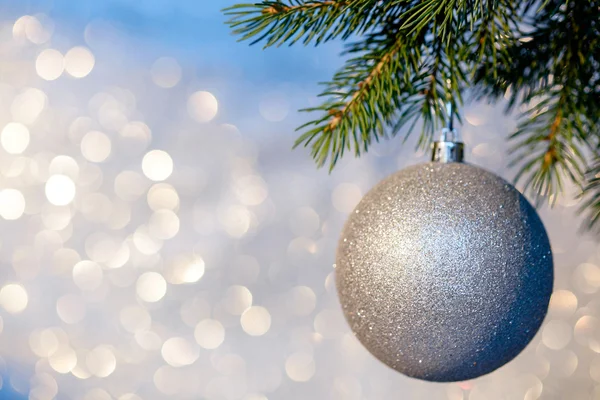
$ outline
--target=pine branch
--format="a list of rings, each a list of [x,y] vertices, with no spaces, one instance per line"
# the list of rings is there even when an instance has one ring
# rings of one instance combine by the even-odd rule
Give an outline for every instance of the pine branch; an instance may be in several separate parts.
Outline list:
[[[596,161],[594,167],[587,173],[587,183],[582,192],[581,197],[584,201],[580,208],[580,213],[586,213],[589,215],[589,219],[585,225],[586,228],[591,230],[594,229],[600,233],[600,156]]]
[[[368,36],[367,41],[351,45],[348,50],[349,54],[364,53],[347,61],[346,66],[335,75],[333,81],[326,84],[326,89],[320,96],[331,96],[319,107],[303,110],[311,112],[322,112],[321,117],[304,125],[298,129],[312,128],[301,135],[295,145],[303,145],[312,147],[312,156],[320,167],[329,159],[331,169],[346,150],[353,150],[356,156],[367,150],[370,144],[386,134],[384,128],[394,121],[397,110],[401,105],[403,94],[414,92],[413,82],[405,81],[400,84],[396,81],[396,77],[412,77],[412,69],[418,69],[418,50],[406,45],[406,38],[402,35],[388,36],[386,32]]]
[[[499,97],[510,89],[509,110],[519,105],[527,109],[521,113],[521,121],[517,130],[510,138],[515,139],[513,165],[522,165],[516,179],[523,181],[525,188],[539,200],[543,198],[556,199],[566,179],[581,187],[586,184],[585,171],[589,169],[591,159],[598,153],[600,108],[597,101],[600,97],[598,70],[600,59],[600,33],[597,19],[598,3],[589,1],[575,2],[548,1],[543,11],[537,14],[528,23],[535,28],[529,32],[514,29],[518,34],[507,49],[505,58],[499,63],[493,63],[497,73],[492,77],[489,73],[491,60],[487,58],[476,75],[483,96]]]
[[[393,16],[377,32],[366,35],[365,41],[350,45],[347,53],[358,56],[349,60],[345,67],[335,75],[333,81],[326,84],[327,88],[322,95],[330,97],[322,105],[305,111],[321,112],[321,116],[298,129],[310,128],[296,141],[296,145],[311,146],[311,154],[320,167],[329,161],[330,171],[347,149],[357,156],[367,151],[372,142],[391,135],[396,135],[403,127],[408,126],[407,137],[420,119],[424,124],[418,143],[422,147],[428,146],[435,132],[444,120],[444,102],[451,101],[455,106],[462,101],[460,93],[466,79],[466,75],[460,61],[465,55],[459,54],[463,41],[459,33],[448,36],[448,44],[438,39],[442,34],[440,26],[451,23],[459,24],[458,18],[441,17],[414,35],[414,30],[405,30],[407,20],[413,18],[410,9],[398,8]]]
[[[295,145],[310,146],[313,157],[320,166],[329,163],[330,170],[348,150],[357,156],[367,151],[373,142],[403,132],[408,136],[418,123],[423,122],[419,145],[426,146],[444,119],[443,102],[451,101],[457,105],[462,102],[461,94],[468,88],[475,88],[480,99],[496,100],[508,95],[508,111],[519,107],[521,114],[517,131],[511,136],[513,165],[521,166],[516,178],[539,199],[556,197],[567,180],[584,188],[585,207],[591,210],[591,224],[599,224],[597,174],[583,173],[600,164],[600,55],[600,0],[330,0],[326,1],[284,0],[235,5],[226,10],[232,30],[244,40],[263,41],[266,47],[300,42],[319,44],[336,38],[346,40],[352,37],[355,42],[347,46],[345,64],[324,87],[322,105],[306,110],[318,116],[298,129],[304,130]]]
[[[461,40],[453,40],[451,46],[446,46],[439,40],[432,46],[430,42],[436,33],[436,25],[414,37],[405,35],[405,31],[400,29],[403,19],[390,18],[391,23],[383,26],[380,31],[366,36],[366,40],[349,46],[347,53],[356,56],[349,60],[344,68],[335,75],[322,94],[328,98],[321,106],[305,110],[321,113],[320,117],[298,128],[308,130],[296,141],[296,145],[311,146],[311,154],[320,167],[329,162],[330,171],[346,151],[353,151],[356,156],[367,151],[372,142],[388,136],[397,134],[403,126],[409,125],[407,137],[420,119],[424,122],[419,142],[419,146],[427,146],[444,118],[444,103],[449,100],[455,104],[461,101],[460,90],[466,76],[454,54]],[[406,17],[406,12],[398,11]]]
[[[585,139],[588,128],[586,118],[578,114],[577,106],[573,103],[570,90],[563,86],[554,89],[555,93],[540,100],[536,100],[536,96],[543,94],[548,95],[546,91],[538,91],[531,93],[529,101],[539,101],[525,113],[517,130],[510,138],[518,141],[513,147],[514,154],[512,165],[523,165],[516,177],[517,181],[524,180],[524,190],[536,196],[538,201],[563,191],[563,180],[565,176],[575,183],[581,184],[588,164],[584,155],[587,143]]]
[[[479,19],[475,21],[475,25],[470,33],[471,36],[467,42],[470,44],[469,50],[473,64],[479,67],[472,69],[472,74],[478,81],[477,75],[498,79],[498,68],[511,62],[509,51],[511,44],[515,42],[515,33],[518,29],[519,24],[522,22],[521,18],[519,5],[510,0],[499,0],[495,5],[489,4],[487,13]]]
[[[463,30],[468,23],[480,19],[486,18],[491,9],[495,8],[497,1],[493,0],[484,1],[482,0],[424,0],[414,2],[402,17],[405,21],[399,29],[408,30],[408,34],[415,33],[419,33],[429,25],[436,24],[436,39],[446,43],[459,31]]]
[[[319,1],[312,1],[304,2],[296,0],[290,0],[286,3],[282,1],[264,1],[260,3],[235,5],[224,10],[230,18],[227,22],[233,29],[233,33],[241,36],[239,40],[245,40],[253,38],[251,45],[265,40],[265,48],[286,43],[293,44],[302,40],[305,45],[313,41],[317,44],[339,37],[346,39],[353,33],[363,31],[375,17],[372,10],[379,2],[375,0]]]

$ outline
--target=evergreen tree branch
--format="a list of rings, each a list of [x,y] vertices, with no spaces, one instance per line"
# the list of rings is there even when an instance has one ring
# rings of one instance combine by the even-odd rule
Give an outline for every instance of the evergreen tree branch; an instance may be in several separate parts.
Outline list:
[[[600,162],[600,0],[386,0],[280,0],[237,5],[226,9],[232,29],[243,40],[262,41],[266,47],[300,42],[318,44],[334,39],[356,38],[344,54],[350,58],[325,86],[323,104],[307,110],[317,117],[298,129],[304,130],[295,145],[310,146],[313,157],[320,166],[329,163],[330,170],[348,150],[358,156],[367,151],[372,142],[406,131],[406,137],[420,121],[423,127],[418,145],[426,147],[444,119],[444,102],[451,101],[456,106],[462,102],[461,94],[468,88],[475,88],[480,99],[495,100],[508,97],[508,110],[520,109],[520,120],[516,131],[512,136],[512,165],[519,165],[517,180],[538,199],[555,198],[567,180],[582,188],[584,207],[590,211],[590,225],[600,226],[598,199],[599,195],[597,169]]]
[[[538,201],[556,194],[563,190],[563,176],[580,185],[587,167],[587,161],[584,155],[587,142],[585,138],[587,128],[585,118],[581,115],[572,100],[571,92],[563,87],[554,88],[554,92],[550,97],[546,91],[538,91],[531,93],[531,101],[538,102],[524,113],[518,128],[511,138],[518,141],[513,147],[513,165],[522,165],[515,180],[524,180],[524,190],[528,191],[536,197]],[[547,96],[541,100],[535,98],[542,93]],[[556,195],[551,198],[556,199]]]
[[[379,1],[373,0],[351,0],[309,1],[289,0],[288,2],[280,1],[265,1],[254,4],[238,4],[223,10],[230,18],[227,22],[233,29],[233,33],[241,36],[239,40],[245,40],[253,38],[251,45],[265,40],[265,48],[286,43],[293,44],[302,40],[305,45],[313,41],[317,44],[339,37],[345,39],[355,32],[364,30],[375,17],[373,10]]]
[[[600,156],[595,162],[595,166],[587,173],[587,182],[580,197],[584,200],[580,208],[580,213],[587,213],[589,216],[589,220],[585,223],[585,227],[590,230],[594,229],[600,233]]]
[[[491,60],[487,58],[475,76],[483,96],[498,98],[510,90],[509,109],[519,106],[527,109],[522,112],[518,129],[511,137],[515,142],[513,164],[521,167],[516,179],[524,183],[524,187],[539,200],[543,198],[556,199],[556,195],[562,191],[564,178],[581,187],[586,185],[586,172],[590,167],[591,160],[598,155],[600,107],[597,102],[600,95],[600,90],[597,70],[600,62],[600,33],[597,20],[598,2],[589,1],[565,3],[557,0],[546,2],[544,9],[527,22],[534,28],[529,33],[515,28],[517,35],[506,51],[505,59],[494,65],[497,74],[489,75]]]
[[[499,0],[495,5],[488,5],[488,11],[481,19],[475,20],[475,24],[472,32],[467,33],[472,37],[467,41],[470,45],[469,51],[474,64],[478,66],[472,69],[472,75],[476,77],[477,74],[487,77],[491,76],[494,80],[498,78],[498,68],[511,62],[511,58],[509,51],[511,44],[515,42],[515,34],[521,21],[521,17],[519,11],[519,5],[514,4],[512,0]]]
[[[367,150],[373,140],[377,141],[380,137],[385,136],[385,127],[392,123],[398,109],[401,105],[403,95],[414,92],[413,83],[410,79],[413,70],[418,68],[419,50],[414,47],[407,46],[406,38],[398,33],[390,36],[386,31],[368,36],[365,41],[349,46],[348,54],[362,53],[348,60],[344,68],[335,75],[333,81],[326,83],[326,90],[320,95],[329,97],[321,106],[304,110],[311,112],[321,112],[321,117],[304,125],[298,129],[310,128],[297,139],[296,145],[311,146],[313,157],[319,166],[323,166],[329,158],[331,169],[346,150],[353,150],[355,155]],[[399,83],[397,77],[410,78]]]
[[[347,150],[353,151],[356,156],[367,151],[372,142],[389,135],[396,135],[403,127],[408,126],[407,137],[420,119],[424,123],[418,145],[425,147],[430,143],[435,131],[444,120],[445,102],[449,101],[456,105],[462,101],[460,94],[466,78],[460,59],[466,56],[459,54],[462,43],[460,35],[449,36],[448,43],[436,39],[441,35],[440,26],[449,22],[442,16],[416,34],[403,28],[411,14],[401,7],[397,12],[398,16],[389,19],[378,32],[366,35],[366,40],[349,46],[348,54],[359,56],[350,59],[345,67],[335,75],[333,81],[326,84],[327,88],[322,95],[330,97],[321,106],[305,110],[321,112],[321,117],[300,127],[309,129],[297,140],[296,145],[310,146],[312,155],[320,167],[329,161],[330,171]],[[452,18],[453,23],[457,23],[457,18]]]

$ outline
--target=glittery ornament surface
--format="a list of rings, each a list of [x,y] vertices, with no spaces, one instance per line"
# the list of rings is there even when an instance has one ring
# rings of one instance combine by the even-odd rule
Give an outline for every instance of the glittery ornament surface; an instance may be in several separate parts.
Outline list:
[[[336,280],[339,297],[347,320],[359,340],[376,357],[389,366],[408,376],[433,381],[457,381],[471,379],[495,370],[517,356],[533,338],[545,317],[553,285],[553,263],[549,241],[543,225],[535,210],[515,188],[500,178],[482,169],[463,163],[427,163],[404,169],[380,183],[363,198],[348,220],[341,236],[336,263]]]

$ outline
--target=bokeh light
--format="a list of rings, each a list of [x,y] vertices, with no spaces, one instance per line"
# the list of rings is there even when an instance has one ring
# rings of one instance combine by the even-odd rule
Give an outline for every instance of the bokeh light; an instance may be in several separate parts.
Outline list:
[[[153,185],[148,191],[147,198],[148,205],[152,210],[157,211],[163,209],[175,211],[178,209],[180,200],[177,192],[173,186],[163,183]]]
[[[294,212],[290,218],[290,228],[295,235],[298,236],[310,237],[319,229],[320,223],[320,219],[319,215],[315,211],[315,210],[309,207],[302,207],[294,211]]]
[[[205,264],[203,259],[198,256],[186,256],[182,255],[177,257],[168,264],[167,280],[171,283],[176,284],[189,284],[197,282],[204,276],[205,270]]]
[[[3,129],[0,135],[0,142],[5,151],[11,154],[21,154],[27,149],[30,139],[29,129],[24,125],[20,123],[8,123]]]
[[[575,312],[577,308],[578,302],[577,298],[573,292],[566,290],[556,290],[552,295],[550,300],[549,309],[549,314],[556,317],[567,318],[571,316]]]
[[[224,342],[225,336],[225,330],[223,326],[218,320],[206,319],[199,322],[195,327],[194,334],[196,341],[200,346],[206,349],[216,349]]]
[[[92,162],[102,162],[107,159],[111,152],[111,139],[105,134],[98,131],[90,131],[82,138],[81,145],[81,152],[86,159]]]
[[[15,122],[19,122],[25,124],[33,124],[38,118],[45,108],[47,103],[47,95],[42,91],[35,88],[24,88],[13,100],[10,108],[11,114]]]
[[[167,283],[163,276],[155,272],[148,272],[141,275],[138,279],[136,285],[136,291],[138,296],[143,300],[147,302],[156,302],[160,300],[165,296],[167,289]]]
[[[161,352],[163,359],[170,365],[174,367],[180,367],[193,364],[199,357],[200,353],[199,348],[194,344],[184,338],[178,337],[174,337],[165,341],[162,347]]]
[[[317,303],[317,299],[315,293],[311,288],[304,286],[298,286],[289,291],[289,296],[288,305],[290,310],[293,314],[302,316],[309,315],[313,312],[315,308]]]
[[[58,350],[48,357],[48,362],[51,368],[55,371],[60,374],[67,374],[73,370],[76,366],[78,361],[76,352],[70,347],[65,346],[58,349]]]
[[[58,79],[62,74],[64,70],[64,58],[62,54],[58,51],[54,49],[46,49],[39,54],[36,61],[36,70],[39,76],[43,79],[50,81]]]
[[[83,260],[74,265],[72,273],[74,282],[81,290],[88,291],[92,291],[100,287],[103,281],[103,271],[100,265],[90,260]]]
[[[173,173],[173,161],[171,157],[167,152],[160,150],[152,150],[145,155],[142,162],[142,169],[145,176],[154,181],[162,181],[168,178]]]
[[[117,364],[113,351],[109,346],[101,345],[91,350],[86,357],[86,365],[90,372],[97,377],[102,378],[106,378],[114,372]]]
[[[86,308],[84,300],[80,296],[73,294],[67,294],[62,296],[57,300],[56,309],[58,315],[62,321],[68,324],[76,324],[82,321],[86,314]]]
[[[316,369],[314,360],[311,354],[303,353],[294,353],[287,358],[285,364],[285,369],[286,373],[291,380],[298,382],[306,382],[310,380],[315,373],[315,369]]]
[[[28,296],[27,292],[23,286],[19,284],[7,284],[0,289],[0,304],[8,313],[15,314],[19,313],[25,310],[28,304]]]
[[[48,200],[51,204],[59,206],[70,204],[74,199],[76,192],[75,184],[72,179],[65,175],[59,174],[51,176],[46,183],[45,188],[45,193]]]
[[[19,190],[15,189],[4,189],[0,191],[0,216],[7,220],[17,220],[24,214],[26,207],[25,197],[23,195]]]
[[[150,218],[148,226],[150,235],[153,237],[163,240],[173,239],[179,231],[180,227],[180,221],[177,215],[173,211],[162,209],[154,212]]]
[[[360,189],[355,184],[347,183],[342,183],[335,188],[332,194],[332,202],[335,209],[341,212],[348,213],[354,210],[354,209],[359,202],[362,197],[362,193]]]
[[[65,55],[64,58],[65,69],[68,74],[76,78],[83,78],[90,74],[94,67],[95,63],[95,58],[91,51],[87,48],[82,46],[72,47]]]
[[[147,330],[151,327],[151,316],[147,310],[142,307],[137,305],[134,305],[123,308],[120,312],[119,317],[122,327],[129,332],[134,333],[143,332]]]
[[[182,75],[182,70],[177,60],[169,57],[162,57],[155,61],[151,68],[152,81],[158,86],[164,88],[171,88],[177,85],[181,79]]]
[[[248,334],[252,336],[261,336],[267,333],[271,326],[271,316],[269,312],[266,308],[258,306],[253,306],[244,311],[241,317],[241,324],[244,331]]]
[[[218,109],[218,102],[214,95],[209,92],[203,91],[199,91],[192,94],[189,98],[187,108],[190,116],[199,122],[204,123],[211,121],[217,115]]]
[[[128,171],[126,170],[119,173],[114,180],[114,191],[117,196],[123,200],[133,202],[144,194],[148,185],[146,181],[142,175],[134,171]]]
[[[51,356],[58,351],[60,345],[60,341],[55,332],[51,329],[46,329],[42,330],[35,330],[30,334],[29,339],[29,346],[32,352],[39,357],[46,358]]]
[[[133,235],[133,243],[136,249],[141,253],[147,255],[152,255],[157,253],[163,246],[163,242],[157,238],[153,238],[150,234],[149,229],[145,226],[140,226]]]
[[[563,321],[553,320],[546,323],[543,329],[542,334],[542,342],[549,348],[555,350],[559,350],[567,346],[572,336],[572,329],[570,325]]]
[[[26,39],[35,44],[42,44],[48,41],[52,35],[52,29],[43,26],[39,19],[35,16],[25,15],[16,20],[13,26],[13,35],[15,39]]]
[[[253,298],[252,294],[249,289],[243,286],[236,285],[230,287],[226,290],[224,300],[223,300],[225,309],[232,315],[242,315],[246,310],[252,306],[252,302]]]

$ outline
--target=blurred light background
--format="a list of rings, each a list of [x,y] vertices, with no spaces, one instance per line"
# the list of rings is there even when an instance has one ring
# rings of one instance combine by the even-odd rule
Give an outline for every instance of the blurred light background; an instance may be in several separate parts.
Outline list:
[[[0,398],[118,400],[161,399],[259,400],[330,399],[356,400],[405,399],[491,400],[500,399],[600,399],[600,254],[596,238],[578,232],[577,201],[562,196],[553,210],[541,210],[556,256],[556,284],[548,318],[533,343],[515,361],[478,381],[435,385],[405,378],[374,360],[351,335],[339,309],[332,274],[337,236],[347,215],[368,189],[398,168],[427,160],[427,155],[398,139],[375,146],[365,158],[344,160],[331,175],[316,169],[305,150],[291,151],[296,128],[306,117],[295,110],[316,103],[317,82],[328,78],[341,63],[339,42],[317,48],[289,47],[264,51],[234,41],[219,10],[232,1],[170,0],[0,0],[0,370]],[[464,109],[465,123],[461,130],[469,151],[469,160],[510,179],[515,172],[506,168],[504,139],[516,123],[498,107],[472,103]]]

